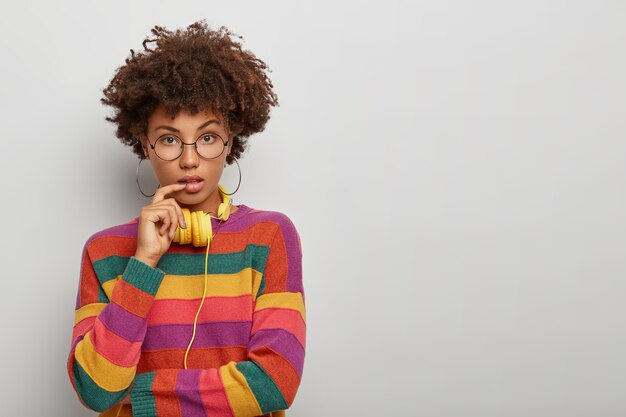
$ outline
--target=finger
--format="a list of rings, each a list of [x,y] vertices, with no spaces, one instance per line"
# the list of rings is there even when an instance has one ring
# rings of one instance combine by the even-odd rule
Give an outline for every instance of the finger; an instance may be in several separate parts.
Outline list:
[[[186,228],[186,224],[183,211],[176,199],[172,198],[168,198],[163,200],[153,205],[156,207],[172,207],[171,215],[172,217],[172,223],[176,223],[177,227]]]
[[[181,222],[179,212],[183,212],[182,211],[174,199],[170,198],[144,208],[145,211],[150,211],[154,212],[154,219],[153,221],[158,228],[158,232],[160,236],[169,235],[173,240],[175,233]]]
[[[179,227],[180,221],[178,216],[178,212],[175,206],[174,205],[170,205],[169,207],[171,223],[170,230],[170,238],[173,239],[175,233],[177,228]]]
[[[167,231],[169,227],[170,223],[170,218],[167,212],[160,214],[160,216],[163,224],[160,228],[159,232],[163,237]]]
[[[180,227],[184,229],[186,226],[184,215],[182,208],[176,203],[176,207],[178,212],[179,217]]]
[[[185,224],[184,215],[182,209],[178,203],[175,198],[169,198],[163,201],[170,204],[173,209],[172,214],[173,220],[171,222],[176,223],[177,227],[185,228]]]
[[[162,187],[158,188],[151,202],[154,203],[164,200],[165,196],[171,193],[182,190],[186,187],[186,184],[176,183]]]

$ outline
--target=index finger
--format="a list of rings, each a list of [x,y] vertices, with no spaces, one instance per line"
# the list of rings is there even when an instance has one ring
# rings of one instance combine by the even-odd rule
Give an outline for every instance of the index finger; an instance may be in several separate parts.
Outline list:
[[[185,188],[187,184],[175,183],[163,187],[159,187],[155,193],[154,198],[153,196],[152,203],[164,200],[165,196],[173,192],[181,190]]]

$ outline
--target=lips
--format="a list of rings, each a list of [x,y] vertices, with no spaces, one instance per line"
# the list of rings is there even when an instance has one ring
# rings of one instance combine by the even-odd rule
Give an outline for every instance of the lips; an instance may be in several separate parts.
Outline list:
[[[205,181],[189,181],[185,182],[179,182],[186,185],[186,187],[182,190],[180,191],[185,191],[191,193],[195,193],[199,191],[203,188],[204,182]]]
[[[195,193],[199,191],[203,188],[204,182],[203,178],[196,175],[188,175],[178,180],[178,183],[182,184],[186,184],[186,187],[180,191],[185,191],[191,193]]]
[[[190,183],[203,181],[203,178],[200,177],[196,175],[188,175],[178,180],[179,183]]]

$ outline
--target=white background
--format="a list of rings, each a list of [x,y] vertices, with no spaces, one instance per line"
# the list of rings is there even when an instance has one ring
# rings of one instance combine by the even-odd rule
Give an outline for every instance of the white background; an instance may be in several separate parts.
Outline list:
[[[0,14],[3,217],[1,330],[1,414],[27,416],[92,416],[73,393],[66,370],[82,246],[91,233],[135,218],[150,200],[140,195],[135,182],[137,157],[114,137],[114,126],[104,120],[112,109],[100,105],[101,91],[132,49],[138,50],[154,24],[173,30],[205,17],[211,26],[224,25],[244,38],[244,45],[269,65],[279,102],[265,131],[251,138],[248,153],[241,159],[242,183],[233,202],[287,213],[301,234],[307,313],[307,350],[302,381],[289,417],[350,416],[626,416],[626,116],[626,2],[622,1],[338,1],[203,1],[93,1],[17,2],[4,6]],[[226,167],[222,182],[232,191],[237,183],[235,165]],[[142,164],[142,185],[149,194],[156,185],[146,164]]]

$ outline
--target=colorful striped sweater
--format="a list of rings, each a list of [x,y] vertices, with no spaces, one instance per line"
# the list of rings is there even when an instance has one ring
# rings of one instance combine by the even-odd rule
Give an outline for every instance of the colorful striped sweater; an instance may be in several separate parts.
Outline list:
[[[242,204],[220,226],[217,219],[211,219],[215,236],[210,246],[206,296],[197,320],[195,337],[187,357],[187,369],[184,368],[184,356],[192,336],[194,319],[204,293],[206,248],[173,243],[154,268],[133,257],[137,246],[138,217],[124,224],[105,229],[89,237],[83,248],[73,330],[67,369],[71,383],[81,403],[101,416],[224,417],[285,416],[284,410],[291,406],[301,381],[305,354],[306,316],[301,264],[302,252],[299,234],[290,219],[280,212],[255,209]],[[131,404],[119,403],[129,392]]]

